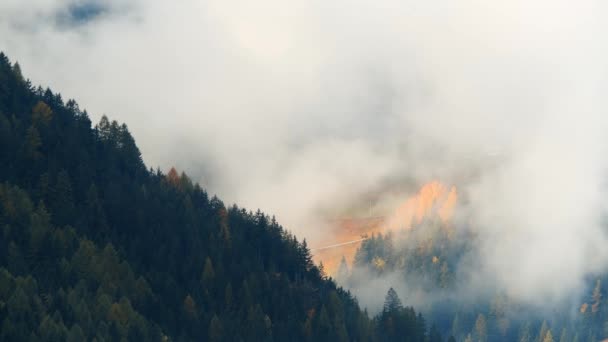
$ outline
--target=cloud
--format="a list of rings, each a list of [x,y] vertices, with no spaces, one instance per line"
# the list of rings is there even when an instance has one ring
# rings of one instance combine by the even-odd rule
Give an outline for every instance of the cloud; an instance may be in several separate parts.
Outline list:
[[[606,4],[600,1],[512,1],[500,4],[477,0],[450,1],[277,1],[125,1],[93,2],[37,0],[33,3],[11,0],[0,3],[0,45],[36,83],[46,84],[83,104],[96,120],[104,113],[129,125],[149,165],[183,169],[227,201],[272,213],[301,236],[319,236],[314,224],[325,209],[345,207],[364,194],[400,180],[426,181],[437,178],[453,180],[471,202],[472,214],[480,230],[483,279],[491,279],[523,300],[557,299],[576,291],[586,275],[606,267],[605,232],[600,223],[606,162],[606,60]],[[60,20],[76,8],[94,10],[88,19],[68,25]],[[499,155],[499,167],[488,169],[480,166],[489,155]],[[474,166],[480,173],[474,178],[460,177]]]

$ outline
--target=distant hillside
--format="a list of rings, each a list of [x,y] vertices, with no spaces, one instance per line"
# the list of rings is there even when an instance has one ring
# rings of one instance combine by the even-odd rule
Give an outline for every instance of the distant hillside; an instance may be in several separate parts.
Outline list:
[[[481,242],[475,228],[465,225],[456,225],[449,221],[443,220],[439,211],[408,229],[383,231],[370,234],[360,245],[355,254],[351,266],[344,259],[336,273],[341,284],[357,293],[365,292],[372,284],[384,281],[399,285],[415,295],[416,307],[430,320],[434,322],[439,332],[445,336],[454,336],[457,341],[536,342],[591,342],[604,341],[608,333],[608,306],[604,295],[608,292],[608,272],[604,271],[589,277],[582,294],[574,294],[570,301],[563,303],[543,303],[539,300],[539,307],[518,301],[505,291],[490,282],[483,288],[474,277],[480,270],[476,259],[483,257],[476,253]]]

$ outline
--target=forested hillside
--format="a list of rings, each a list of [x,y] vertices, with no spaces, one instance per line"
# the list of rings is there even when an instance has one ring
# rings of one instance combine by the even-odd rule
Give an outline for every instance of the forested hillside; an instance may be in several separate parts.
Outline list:
[[[0,53],[0,217],[0,340],[5,341],[293,341],[410,341],[441,340],[435,329],[428,331],[423,318],[412,309],[403,307],[393,290],[387,296],[387,305],[380,315],[372,319],[359,306],[355,298],[339,287],[314,265],[305,241],[300,242],[273,219],[259,211],[253,212],[234,206],[226,207],[218,198],[210,196],[183,173],[147,169],[128,127],[104,117],[93,127],[87,113],[72,100],[65,102],[58,93],[33,87],[23,76],[19,66]]]
[[[457,341],[471,342],[475,341],[562,342],[603,341],[608,334],[608,306],[605,301],[606,285],[608,281],[608,273],[596,274],[587,280],[584,293],[561,305],[541,301],[535,306],[527,305],[511,298],[508,293],[488,285],[489,291],[479,291],[471,272],[479,269],[475,262],[478,257],[473,251],[480,242],[474,231],[463,227],[456,227],[437,218],[429,218],[411,229],[373,235],[358,249],[352,271],[343,262],[337,276],[341,283],[354,288],[364,287],[373,279],[390,278],[393,283],[404,284],[426,301],[417,308],[426,314],[427,318],[435,323],[439,332],[446,336],[454,336]]]

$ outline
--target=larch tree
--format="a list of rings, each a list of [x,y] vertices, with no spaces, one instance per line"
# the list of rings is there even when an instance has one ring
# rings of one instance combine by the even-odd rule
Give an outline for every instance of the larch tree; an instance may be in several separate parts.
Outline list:
[[[543,342],[546,334],[549,329],[548,325],[546,321],[543,321],[541,325],[538,337],[537,337],[536,341],[541,342]]]
[[[178,187],[180,183],[180,177],[178,173],[174,167],[172,167],[168,173],[166,177],[166,178],[169,183],[170,184],[176,187]]]
[[[543,342],[554,342],[552,335],[550,328],[549,331],[548,329],[543,340]]]
[[[53,112],[51,108],[43,101],[38,101],[36,105],[32,108],[32,122],[37,125],[48,125],[52,118]]]

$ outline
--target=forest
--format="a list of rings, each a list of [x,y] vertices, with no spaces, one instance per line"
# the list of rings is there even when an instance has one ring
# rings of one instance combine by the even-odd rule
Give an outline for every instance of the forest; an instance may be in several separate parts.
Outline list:
[[[597,274],[587,278],[585,294],[566,305],[537,309],[518,302],[501,291],[478,294],[476,301],[459,298],[471,282],[471,274],[464,271],[473,265],[478,237],[474,229],[461,229],[432,216],[408,230],[397,230],[373,235],[362,243],[351,266],[344,259],[334,279],[314,263],[309,246],[264,212],[228,205],[174,168],[166,172],[146,166],[128,126],[103,116],[96,125],[74,100],[65,101],[60,94],[33,84],[23,75],[19,64],[0,54],[0,178],[0,341],[390,341],[433,342],[446,341],[595,342],[608,335],[608,306],[604,304],[608,274]],[[408,289],[393,289],[390,284],[377,295],[385,300],[380,312],[369,312],[354,295],[371,281],[391,278]]]
[[[450,340],[413,308],[403,304],[394,290],[388,290],[384,307],[377,315],[370,315],[351,293],[340,287],[313,262],[306,240],[300,241],[271,217],[261,212],[226,205],[218,198],[210,195],[184,173],[172,169],[166,173],[144,166],[141,154],[127,126],[104,117],[95,125],[74,100],[64,101],[60,94],[31,84],[23,75],[19,64],[0,53],[0,255],[0,341],[407,341],[434,342]]]
[[[408,285],[406,290],[423,299],[415,307],[425,314],[442,336],[453,336],[456,341],[477,341],[560,342],[603,341],[608,332],[608,307],[605,303],[604,295],[607,291],[608,273],[589,276],[582,297],[576,296],[566,303],[543,303],[540,307],[516,300],[502,290],[484,291],[475,288],[473,296],[469,291],[476,286],[474,279],[479,269],[476,259],[481,258],[476,248],[480,241],[474,227],[458,227],[452,222],[446,222],[432,215],[410,229],[374,234],[362,243],[355,256],[354,264],[351,268],[343,259],[337,274],[338,282],[355,291],[369,285],[370,279],[385,280],[390,282]]]

